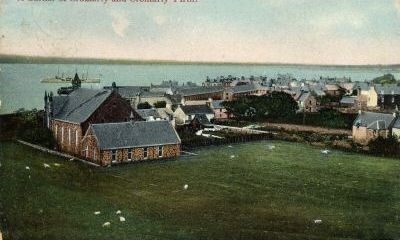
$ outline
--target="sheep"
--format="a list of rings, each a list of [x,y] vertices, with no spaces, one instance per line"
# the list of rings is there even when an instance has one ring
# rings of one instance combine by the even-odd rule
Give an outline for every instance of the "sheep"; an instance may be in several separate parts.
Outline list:
[[[321,150],[321,153],[326,155],[330,153],[330,151],[326,149],[325,150]]]
[[[121,214],[121,211],[119,209],[116,213],[117,215]]]
[[[321,224],[322,222],[322,220],[318,219],[313,221],[315,222],[313,223],[317,224]]]
[[[46,168],[50,168],[50,165],[45,163],[42,165]]]
[[[123,217],[121,216],[119,217],[120,221],[121,222],[125,222],[127,220]]]
[[[268,149],[271,150],[275,149],[275,146],[273,145],[268,145]]]
[[[30,170],[30,167],[28,166],[25,167],[26,170]]]
[[[74,161],[75,159],[76,158],[72,158],[68,161]]]
[[[56,163],[54,163],[54,166],[58,167],[61,166],[60,164]]]
[[[94,211],[94,215],[98,215],[102,213],[100,211],[96,211],[95,213]]]
[[[110,222],[106,222],[101,226],[106,227],[108,227],[112,224]]]
[[[233,148],[233,146],[231,145],[228,146],[229,148]]]
[[[231,155],[230,158],[233,159],[235,158],[235,155]]]
[[[185,184],[184,186],[184,190],[187,190],[188,188],[188,184]]]

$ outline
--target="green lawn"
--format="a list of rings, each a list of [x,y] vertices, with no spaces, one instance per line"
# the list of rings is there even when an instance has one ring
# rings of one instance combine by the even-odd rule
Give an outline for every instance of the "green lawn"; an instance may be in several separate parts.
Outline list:
[[[307,145],[283,142],[262,141],[236,145],[203,148],[197,151],[198,156],[169,161],[144,163],[103,169],[90,167],[48,155],[18,144],[9,142],[0,144],[0,216],[7,219],[1,224],[7,228],[11,239],[224,239],[400,239],[400,160],[380,158],[334,151],[328,155],[321,154],[320,149]],[[120,209],[127,222],[120,222],[116,214]],[[108,229],[101,226],[106,222],[112,222]],[[267,144],[274,144],[277,148],[269,150]],[[315,219],[323,220],[321,224],[314,224]],[[182,190],[185,184],[189,185],[188,191]],[[49,164],[52,168],[44,168],[43,163]],[[101,211],[101,215],[94,215],[94,211]],[[59,168],[53,163],[60,163]]]

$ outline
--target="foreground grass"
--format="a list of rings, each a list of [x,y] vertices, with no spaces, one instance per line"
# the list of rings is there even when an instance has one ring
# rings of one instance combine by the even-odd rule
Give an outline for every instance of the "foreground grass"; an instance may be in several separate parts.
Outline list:
[[[163,162],[155,162],[102,169],[97,169],[66,161],[11,142],[0,144],[0,215],[7,220],[1,223],[10,239],[203,239],[398,239],[400,235],[400,161],[393,159],[378,158],[335,151],[329,155],[322,155],[319,149],[306,145],[281,142],[270,142],[265,141],[221,147],[212,147],[201,149],[198,156]],[[127,222],[122,223],[114,213],[120,209]],[[111,222],[110,228],[103,228],[102,223]],[[274,144],[277,148],[269,150],[267,144]],[[314,219],[322,219],[322,224],[314,224]],[[50,164],[52,168],[43,168],[44,163]],[[189,185],[188,191],[182,190],[185,184]],[[94,211],[101,211],[101,215],[94,215]],[[60,163],[59,168],[53,163]]]

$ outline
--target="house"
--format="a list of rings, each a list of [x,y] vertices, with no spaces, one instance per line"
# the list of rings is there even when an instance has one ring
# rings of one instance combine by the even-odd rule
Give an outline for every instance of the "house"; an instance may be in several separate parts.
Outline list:
[[[205,105],[188,105],[184,106],[180,106],[175,110],[174,115],[177,124],[183,125],[184,124],[188,124],[194,119],[196,115],[205,115],[208,120],[210,121],[215,118],[214,117],[214,113],[212,109],[209,106]]]
[[[343,96],[339,103],[340,103],[340,106],[346,108],[355,108],[356,101],[357,97],[355,96]]]
[[[222,104],[225,101],[221,100],[211,100],[209,103],[210,108],[214,111],[214,118],[219,120],[222,119],[227,119],[231,117],[227,110]]]
[[[231,101],[240,97],[247,96],[261,96],[267,94],[270,88],[262,86],[256,83],[253,84],[239,85],[226,89],[223,94],[223,99],[227,101]]]
[[[151,121],[149,122],[133,122],[113,123],[91,124],[88,129],[82,141],[83,156],[87,159],[102,166],[127,162],[142,161],[146,160],[172,158],[180,155],[181,141],[176,131],[168,121]]]
[[[377,98],[377,105],[378,105],[380,109],[391,110],[395,109],[396,107],[400,105],[400,87],[396,84],[385,84],[387,85],[376,84],[375,86],[375,90],[378,97]]]
[[[60,150],[76,155],[81,155],[81,141],[90,124],[100,123],[121,122],[132,120],[142,120],[138,114],[132,109],[128,102],[124,99],[114,90],[106,90],[102,89],[98,90],[81,88],[78,88],[68,95],[56,96],[45,94],[45,102],[46,122],[47,126],[53,133],[56,142]]]
[[[219,100],[222,99],[224,88],[225,87],[219,86],[214,86],[210,87],[197,87],[185,89],[182,89],[174,94],[178,94],[183,97],[183,101],[193,101],[213,99]]]
[[[392,128],[392,136],[396,137],[400,142],[400,117],[398,117],[395,121]]]
[[[140,117],[146,121],[156,121],[165,120],[170,121],[170,122],[174,127],[175,125],[174,119],[173,116],[173,111],[167,108],[156,108],[154,109],[144,109],[136,110]]]
[[[352,134],[354,142],[361,144],[368,144],[369,141],[374,139],[380,136],[386,138],[391,135],[391,130],[394,124],[397,119],[397,114],[389,114],[370,112],[364,112],[360,111],[356,119],[353,124]]]
[[[316,98],[312,93],[308,92],[301,92],[294,97],[295,100],[298,104],[299,108],[299,112],[317,112],[317,102]]]
[[[326,84],[323,89],[326,94],[326,95],[333,96],[338,96],[346,92],[347,91],[338,85],[336,84]]]

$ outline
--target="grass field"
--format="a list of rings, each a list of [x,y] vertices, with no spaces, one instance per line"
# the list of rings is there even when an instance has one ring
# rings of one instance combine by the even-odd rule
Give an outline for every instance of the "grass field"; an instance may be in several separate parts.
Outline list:
[[[328,155],[321,154],[320,149],[306,145],[293,143],[261,141],[236,145],[204,148],[197,150],[198,156],[162,162],[153,162],[102,169],[94,168],[48,155],[12,142],[1,143],[0,192],[0,212],[3,230],[12,239],[219,239],[400,239],[400,160],[379,158],[334,151]],[[121,210],[127,222],[119,222],[116,210]],[[267,144],[273,144],[277,147],[270,151]],[[101,226],[106,222],[112,222],[109,228]],[[314,224],[315,219],[323,220],[321,224]],[[52,168],[44,168],[43,163],[49,164]],[[189,186],[187,190],[182,190],[185,183]],[[101,211],[101,215],[94,215],[94,211]],[[24,168],[29,165],[30,171]]]

